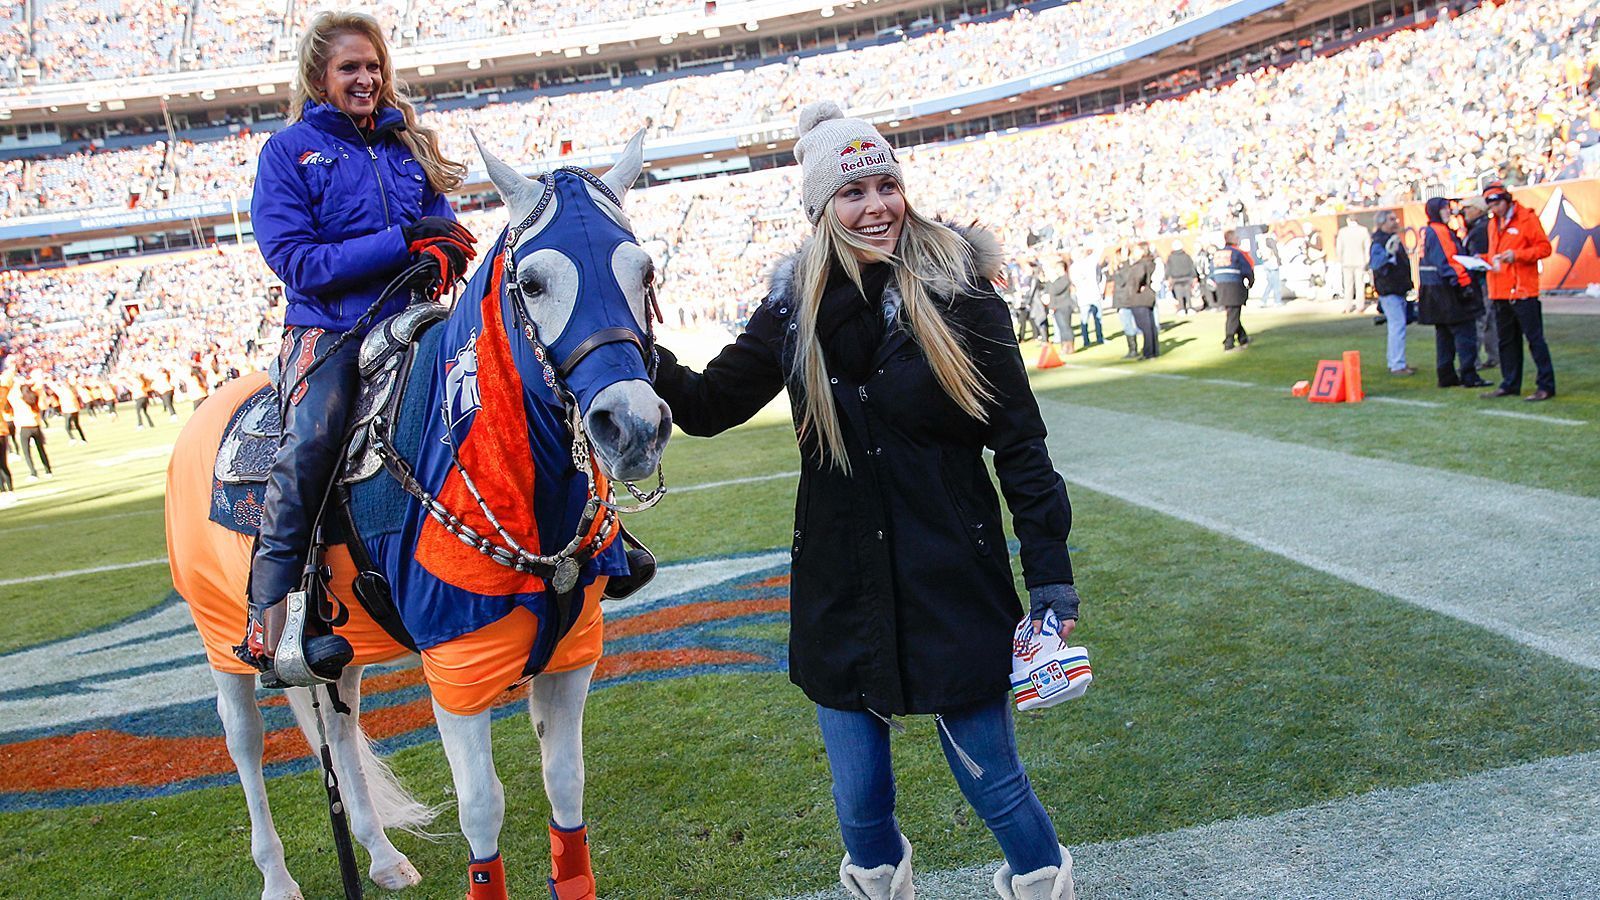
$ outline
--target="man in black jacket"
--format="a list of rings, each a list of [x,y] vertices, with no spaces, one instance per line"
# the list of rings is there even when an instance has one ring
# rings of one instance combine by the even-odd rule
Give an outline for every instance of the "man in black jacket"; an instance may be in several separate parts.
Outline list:
[[[1165,266],[1167,281],[1181,313],[1186,315],[1191,313],[1191,303],[1198,272],[1194,259],[1185,251],[1182,242],[1174,242]]]
[[[1463,246],[1465,254],[1487,259],[1489,246],[1488,221],[1483,208],[1475,199],[1462,202],[1461,212],[1466,225],[1466,233]],[[1483,311],[1479,316],[1476,324],[1482,355],[1478,368],[1497,368],[1499,364],[1498,351],[1498,340],[1490,303],[1485,302]],[[1470,273],[1479,298],[1487,298],[1487,272],[1479,270]]]

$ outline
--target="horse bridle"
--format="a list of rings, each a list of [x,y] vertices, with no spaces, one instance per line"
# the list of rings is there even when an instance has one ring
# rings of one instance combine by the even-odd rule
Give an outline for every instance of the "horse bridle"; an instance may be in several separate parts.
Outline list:
[[[526,309],[524,296],[516,279],[513,252],[523,233],[542,216],[554,194],[556,173],[567,172],[580,177],[620,209],[620,200],[601,179],[579,167],[564,167],[539,178],[544,190],[539,201],[522,222],[508,229],[501,249],[503,260],[502,289],[510,293],[518,331],[524,337],[543,370],[545,383],[562,403],[571,437],[571,457],[574,467],[588,476],[588,494],[575,535],[560,552],[545,555],[528,552],[500,523],[459,458],[459,448],[448,426],[445,433],[453,467],[503,544],[479,534],[418,483],[410,467],[389,442],[380,416],[372,423],[379,457],[405,491],[418,499],[430,516],[451,534],[499,565],[542,577],[557,594],[565,594],[575,588],[583,566],[620,530],[619,516],[652,508],[666,493],[663,469],[657,466],[657,487],[646,493],[631,482],[620,482],[637,503],[629,507],[616,503],[612,480],[607,478],[604,496],[596,489],[602,476],[575,396],[564,381],[587,354],[608,343],[631,342],[640,352],[650,379],[654,380],[658,363],[653,325],[660,314],[653,281],[647,286],[644,342],[632,329],[616,326],[595,331],[555,365]],[[447,409],[440,409],[448,423]]]

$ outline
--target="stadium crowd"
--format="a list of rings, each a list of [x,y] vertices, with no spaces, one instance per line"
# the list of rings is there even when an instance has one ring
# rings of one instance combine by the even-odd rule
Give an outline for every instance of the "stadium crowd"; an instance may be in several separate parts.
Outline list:
[[[955,24],[923,36],[861,49],[774,62],[751,69],[676,77],[635,88],[541,96],[528,101],[427,112],[428,123],[443,132],[446,154],[462,160],[475,158],[468,129],[475,129],[493,151],[508,159],[548,158],[560,154],[564,144],[578,151],[614,145],[619,137],[645,127],[654,136],[695,133],[737,125],[789,124],[800,105],[816,96],[831,96],[853,109],[889,106],[913,83],[919,95],[931,95],[997,82],[1068,62],[1139,38],[1183,19],[1224,5],[1231,0],[1165,0],[1151,5],[1133,22],[1110,0],[1084,0],[1037,13],[1024,9],[996,22]],[[19,216],[42,211],[119,206],[154,208],[229,194],[247,196],[254,173],[254,159],[267,134],[246,131],[204,144],[180,140],[131,149],[80,152],[58,159],[17,160],[0,164],[0,216]]]
[[[203,4],[176,3],[163,0],[39,0],[31,28],[21,3],[7,4],[3,14],[4,40],[0,42],[0,85],[15,85],[25,80],[46,83],[112,79],[276,61],[288,35],[297,35],[324,4],[300,4],[278,0],[268,4],[238,0],[210,0]],[[412,45],[516,34],[551,34],[573,26],[625,21],[667,13],[697,13],[705,6],[696,0],[600,0],[579,4],[548,0],[476,0],[455,4],[420,4],[397,0],[379,0],[360,5],[381,21],[396,45]],[[723,0],[723,7],[738,7],[744,0]],[[199,14],[189,23],[191,8]]]
[[[1574,175],[1580,150],[1596,143],[1600,53],[1592,43],[1600,12],[1586,0],[1523,0],[1479,9],[1425,30],[1404,31],[1286,69],[1265,68],[1223,85],[1046,129],[939,147],[905,148],[904,160],[917,208],[957,223],[980,219],[997,230],[1012,255],[1040,257],[1041,271],[1018,265],[1012,281],[1021,288],[1062,276],[1061,250],[1070,252],[1079,293],[1103,293],[1109,281],[1101,248],[1186,232],[1216,247],[1223,228],[1415,199],[1420,194],[1471,194],[1481,173],[1494,170],[1514,184]],[[195,351],[242,371],[269,358],[276,340],[278,287],[252,247],[174,259],[35,272],[0,272],[9,368],[15,373],[43,369],[54,377],[133,376],[188,369]],[[714,323],[736,330],[763,293],[767,269],[805,233],[792,170],[779,169],[655,187],[632,195],[629,215],[662,270],[661,294],[670,328]],[[504,226],[503,212],[468,214],[468,226],[483,239]],[[1158,268],[1151,282],[1164,302],[1183,306]],[[1270,292],[1280,264],[1272,247],[1260,273]],[[1153,256],[1165,267],[1169,241],[1161,240]],[[241,150],[232,168],[250,170],[250,155]],[[139,310],[129,325],[124,311],[129,302]]]

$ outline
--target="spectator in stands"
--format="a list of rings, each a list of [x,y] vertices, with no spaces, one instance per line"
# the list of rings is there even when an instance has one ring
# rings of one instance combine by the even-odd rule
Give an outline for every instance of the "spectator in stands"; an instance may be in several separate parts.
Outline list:
[[[1436,374],[1439,387],[1486,387],[1490,384],[1478,376],[1476,366],[1478,352],[1476,320],[1483,307],[1466,268],[1456,257],[1463,253],[1447,222],[1450,212],[1450,201],[1445,198],[1431,198],[1424,204],[1428,223],[1422,234],[1422,249],[1418,269],[1418,322],[1434,326],[1436,342]]]
[[[1191,304],[1198,272],[1193,259],[1186,251],[1182,243],[1175,241],[1166,262],[1166,277],[1172,294],[1177,304],[1177,311],[1185,315],[1191,314]]]
[[[1489,261],[1494,267],[1486,278],[1497,327],[1502,379],[1497,389],[1482,396],[1490,398],[1517,395],[1522,389],[1523,363],[1522,343],[1525,339],[1536,367],[1536,390],[1523,399],[1534,402],[1549,400],[1556,394],[1555,374],[1549,350],[1544,338],[1538,262],[1552,254],[1552,246],[1536,213],[1518,202],[1501,182],[1493,182],[1483,193],[1489,216]]]
[[[956,783],[1000,844],[1007,861],[993,879],[1005,896],[1043,898],[1071,896],[1071,863],[1016,754],[1006,678],[1018,605],[982,449],[993,448],[996,472],[1013,512],[1035,622],[1049,609],[1075,623],[1078,604],[1066,544],[1071,515],[1065,488],[1043,444],[1044,426],[1027,380],[1007,309],[990,284],[999,270],[999,247],[986,232],[958,232],[916,212],[901,192],[902,169],[883,136],[864,120],[841,118],[837,106],[827,102],[803,110],[798,145],[804,210],[815,231],[798,255],[781,264],[767,299],[753,314],[747,330],[698,374],[684,367],[664,348],[655,386],[686,433],[708,436],[745,422],[786,386],[795,410],[803,466],[794,542],[790,656],[791,677],[816,704],[846,854],[838,872],[852,895],[873,900],[912,898],[911,846],[896,824],[888,729],[893,715],[933,714]],[[927,472],[941,472],[953,502],[925,504]]]
[[[467,168],[441,155],[436,133],[420,124],[410,103],[398,91],[391,57],[380,24],[365,14],[324,12],[315,17],[300,41],[298,70],[291,100],[291,125],[271,137],[263,147],[252,205],[254,228],[263,258],[288,287],[282,352],[288,389],[283,437],[265,489],[263,524],[252,565],[250,609],[241,659],[269,671],[284,621],[284,598],[299,584],[315,518],[331,479],[338,447],[358,386],[359,330],[402,309],[410,293],[402,289],[385,296],[384,285],[414,261],[429,261],[435,299],[463,275],[474,254],[472,235],[456,222],[446,194],[460,185]]]
[[[1495,332],[1492,304],[1488,301],[1487,274],[1485,270],[1472,270],[1470,274],[1476,294],[1484,302],[1476,323],[1478,340],[1482,353],[1477,369],[1499,368],[1498,337]],[[1470,199],[1461,203],[1461,212],[1465,228],[1463,249],[1466,254],[1483,259],[1488,259],[1488,221],[1480,200]]]
[[[1242,307],[1246,304],[1248,293],[1253,287],[1255,279],[1253,262],[1248,254],[1238,247],[1236,232],[1230,230],[1223,233],[1223,248],[1215,254],[1212,276],[1216,283],[1217,301],[1226,313],[1223,344],[1224,351],[1243,349],[1251,342],[1241,322]]]
[[[1366,288],[1368,284],[1370,235],[1353,217],[1349,217],[1336,234],[1335,245],[1340,265],[1340,295],[1345,303],[1344,313],[1365,312],[1367,307]]]
[[[1400,235],[1400,219],[1394,211],[1386,210],[1376,214],[1376,228],[1370,238],[1369,264],[1381,311],[1386,319],[1387,331],[1387,365],[1391,375],[1410,376],[1416,372],[1406,362],[1406,333],[1408,321],[1407,295],[1413,288],[1411,265],[1408,252]]]

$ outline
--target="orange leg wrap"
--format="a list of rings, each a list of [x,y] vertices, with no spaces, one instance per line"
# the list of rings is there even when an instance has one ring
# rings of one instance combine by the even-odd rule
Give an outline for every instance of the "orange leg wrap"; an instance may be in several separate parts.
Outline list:
[[[474,861],[469,863],[467,900],[508,900],[502,857],[498,854],[486,861]]]
[[[549,884],[552,900],[596,900],[596,884],[592,869],[585,825],[570,830],[558,828],[552,821],[549,830],[551,843],[552,875]]]

